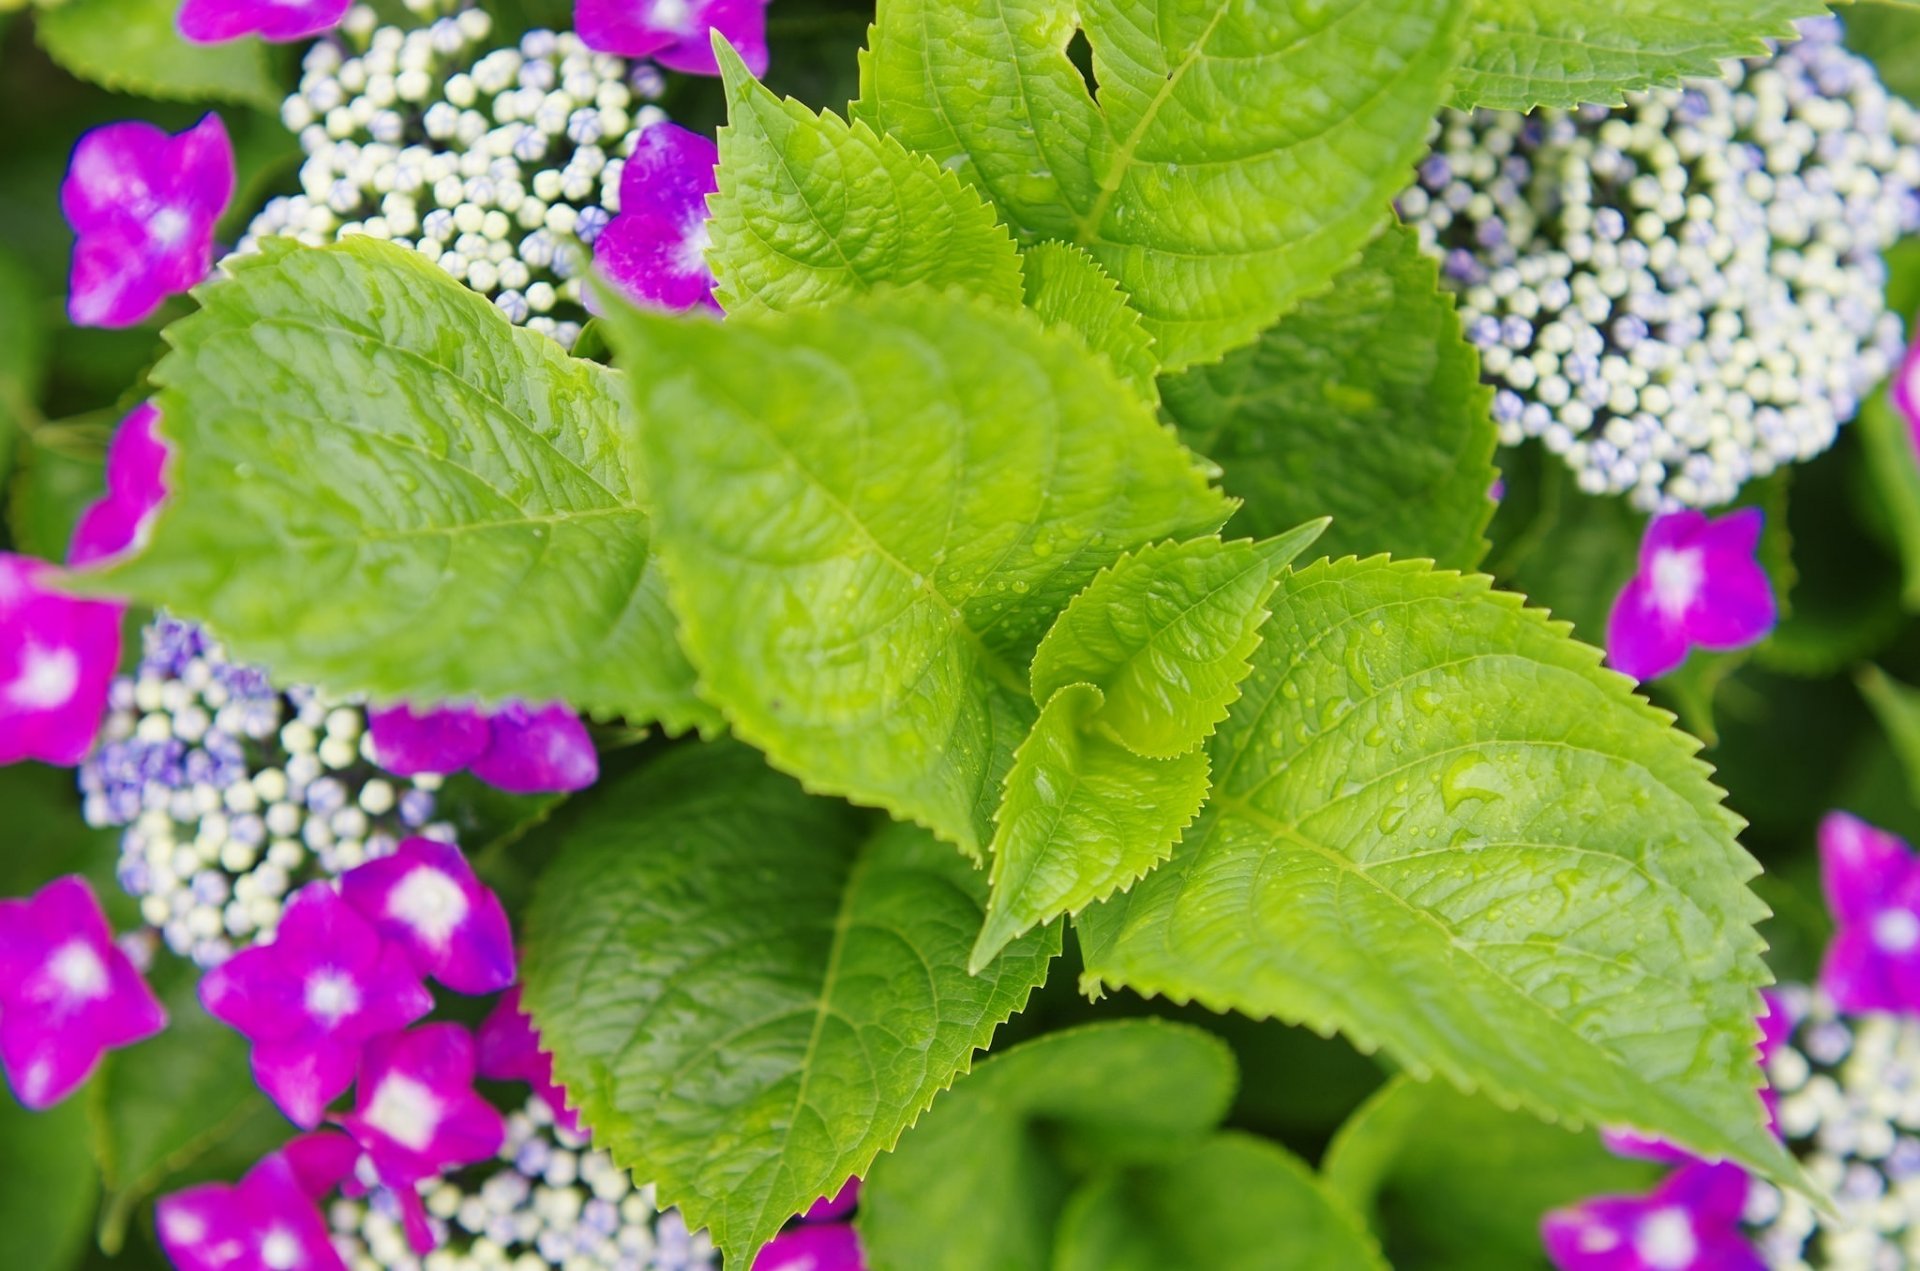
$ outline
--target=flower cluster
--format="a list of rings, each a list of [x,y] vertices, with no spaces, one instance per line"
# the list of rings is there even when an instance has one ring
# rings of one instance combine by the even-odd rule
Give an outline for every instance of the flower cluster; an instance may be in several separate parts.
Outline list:
[[[620,210],[621,172],[641,129],[661,115],[645,102],[660,89],[659,72],[589,49],[576,34],[531,30],[514,46],[485,50],[492,23],[483,10],[470,9],[415,30],[375,25],[371,9],[350,11],[340,34],[312,45],[298,89],[282,106],[282,121],[297,134],[306,157],[299,175],[302,194],[273,199],[253,222],[241,251],[263,236],[282,233],[316,245],[363,233],[414,249],[490,300],[508,317],[571,347],[585,318],[581,287],[592,244]]]
[[[1822,452],[1901,353],[1900,322],[1884,308],[1882,251],[1920,224],[1920,114],[1884,89],[1870,64],[1841,48],[1837,21],[1804,23],[1801,38],[1773,58],[1736,67],[1730,79],[1638,94],[1616,110],[1448,113],[1439,124],[1437,146],[1398,205],[1460,293],[1462,318],[1496,392],[1494,408],[1503,443],[1538,437],[1573,469],[1588,492],[1626,492],[1642,510],[1713,506],[1731,499],[1745,481]]]

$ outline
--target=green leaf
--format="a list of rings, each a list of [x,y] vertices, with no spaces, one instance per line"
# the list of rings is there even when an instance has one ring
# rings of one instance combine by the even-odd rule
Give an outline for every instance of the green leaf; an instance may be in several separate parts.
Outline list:
[[[1225,1043],[1201,1030],[1159,1019],[1100,1023],[1050,1034],[990,1057],[932,1106],[891,1154],[879,1158],[865,1179],[856,1223],[869,1264],[877,1271],[1050,1271],[1055,1227],[1077,1179],[1105,1164],[1154,1159],[1206,1135],[1228,1110],[1235,1081],[1233,1058]]]
[[[201,311],[167,329],[173,352],[156,368],[163,432],[174,445],[173,487],[146,551],[96,584],[207,622],[243,660],[265,663],[286,679],[385,698],[563,699],[585,709],[678,729],[718,723],[691,692],[691,673],[677,648],[652,554],[641,486],[627,471],[626,438],[635,425],[625,391],[606,367],[567,357],[550,338],[513,326],[488,302],[408,250],[361,236],[321,250],[269,238],[262,254],[230,263],[230,277],[200,289]]]
[[[528,922],[523,964],[526,1001],[565,1085],[601,1145],[715,1238],[731,1263],[745,1266],[788,1217],[866,1169],[959,1073],[1040,982],[1060,943],[1057,928],[1029,935],[978,977],[967,975],[965,955],[984,908],[985,882],[956,853],[920,830],[804,793],[743,746],[718,743],[675,750],[636,775],[573,801],[541,833],[562,849],[540,881]]]
[[[60,5],[39,10],[34,19],[40,44],[52,59],[71,74],[115,91],[168,100],[241,102],[276,114],[284,92],[272,72],[265,45],[253,36],[219,44],[193,44],[179,35],[175,23],[179,0],[65,0]]]
[[[1906,420],[1895,407],[1884,390],[1866,401],[1854,422],[1854,431],[1860,437],[1864,466],[1901,562],[1903,583],[1901,597],[1904,608],[1910,612],[1920,609],[1920,460]]]
[[[1388,203],[1408,180],[1460,49],[1468,0],[1346,0],[1315,6],[1235,4],[1230,0],[1096,0],[1076,8],[1048,0],[993,0],[970,6],[930,0],[881,0],[854,113],[976,183],[1027,240],[1062,239],[1085,246],[1141,311],[1168,370],[1211,359],[1251,339],[1294,304],[1323,289],[1388,220]],[[1083,24],[1099,86],[1097,106],[1066,50],[1077,22]]]
[[[1481,108],[1526,111],[1538,106],[1620,105],[1626,93],[1696,77],[1719,78],[1725,60],[1767,55],[1769,40],[1793,38],[1795,20],[1828,12],[1821,0],[1702,0],[1680,5],[1667,0],[1473,0],[1466,58],[1456,77],[1453,104],[1460,109]]]
[[[796,101],[779,99],[752,77],[734,51],[721,43],[719,57],[729,105],[729,125],[719,133],[718,193],[711,199],[713,244],[708,258],[718,278],[717,298],[729,314],[803,308],[848,298],[880,284],[922,283],[935,287],[956,287],[1014,305],[1021,300],[1020,264],[1011,238],[979,195],[931,160],[858,121],[850,126],[830,113],[817,115]]]
[[[22,444],[20,436],[38,416],[37,402],[45,377],[49,333],[42,314],[43,294],[38,283],[16,253],[0,250],[0,487],[4,485],[12,469],[16,448]]]
[[[1908,790],[1916,803],[1920,803],[1920,690],[1895,680],[1878,667],[1870,664],[1860,668],[1855,677],[1859,691],[1873,712],[1889,742],[1905,777]]]
[[[1120,1170],[1086,1186],[1074,1197],[1061,1224],[1054,1271],[1162,1271],[1166,1268],[1203,1267],[1216,1271],[1388,1271],[1373,1242],[1352,1212],[1330,1195],[1314,1173],[1283,1148],[1248,1134],[1224,1133],[1169,1160]]]
[[[1709,1155],[1733,1156],[1780,1178],[1794,1171],[1764,1124],[1754,1092],[1757,989],[1767,979],[1753,925],[1766,911],[1743,884],[1759,870],[1734,839],[1739,828],[1687,738],[1557,625],[1480,578],[1430,571],[1422,562],[1348,561],[1315,564],[1283,580],[1245,693],[1211,743],[1215,793],[1171,860],[1121,897],[1079,916],[1087,980],[1342,1031],[1421,1077],[1433,1073],[1567,1123],[1635,1124]]]
[[[63,1271],[75,1263],[85,1246],[98,1193],[98,1180],[88,1145],[86,1109],[82,1098],[72,1098],[48,1111],[31,1112],[19,1105],[9,1093],[0,1093],[0,1265],[44,1271]]]
[[[1470,1271],[1488,1268],[1548,1268],[1540,1242],[1538,1221],[1547,1210],[1601,1195],[1643,1192],[1659,1181],[1661,1166],[1612,1156],[1594,1133],[1576,1133],[1439,1084],[1422,1084],[1402,1075],[1378,1092],[1340,1130],[1323,1166],[1328,1186],[1358,1212],[1371,1215],[1394,1266]]]
[[[1159,368],[1152,337],[1122,291],[1085,250],[1066,243],[1046,241],[1021,253],[1025,302],[1049,327],[1065,327],[1078,333],[1094,351],[1107,357],[1116,372],[1149,404],[1159,400],[1158,378]]]
[[[1169,433],[1077,338],[1044,330],[1033,315],[949,293],[900,292],[858,299],[829,311],[714,323],[626,311],[613,315],[608,332],[641,401],[641,439],[672,602],[704,691],[741,735],[814,789],[877,805],[927,826],[977,858],[1013,751],[1034,718],[1026,672],[1035,646],[1060,609],[1105,565],[1148,541],[1213,533],[1231,509]]]
[[[1126,888],[1164,859],[1207,797],[1209,759],[1201,748],[1166,758],[1144,757],[1110,739],[1100,724],[1105,698],[1093,684],[1070,684],[1052,695],[1026,740],[1020,745],[1007,778],[992,845],[992,893],[985,920],[969,959],[969,971],[984,967],[1012,940],[1033,927]]]
[[[1136,755],[1167,760],[1189,752],[1211,735],[1237,697],[1268,613],[1264,605],[1276,586],[1278,569],[1312,541],[1324,525],[1308,524],[1289,536],[1258,545],[1248,540],[1224,543],[1217,538],[1150,545],[1124,557],[1099,573],[1067,607],[1038,647],[1030,671],[1034,701],[1047,702],[1067,685],[1094,685],[1106,700],[1088,720]]]
[[[1478,355],[1462,334],[1453,301],[1439,289],[1437,265],[1420,251],[1412,233],[1396,225],[1369,246],[1359,264],[1340,275],[1331,291],[1306,302],[1243,350],[1163,382],[1164,408],[1189,445],[1224,466],[1228,491],[1246,500],[1232,527],[1261,537],[1326,513],[1333,517],[1322,548],[1333,556],[1389,551],[1466,569],[1485,554],[1496,436],[1490,415],[1491,390],[1480,383]]]

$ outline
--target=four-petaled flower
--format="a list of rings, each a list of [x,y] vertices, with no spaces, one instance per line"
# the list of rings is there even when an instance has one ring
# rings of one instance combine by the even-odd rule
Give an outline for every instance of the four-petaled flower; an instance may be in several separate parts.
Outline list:
[[[285,1152],[263,1157],[236,1186],[211,1182],[160,1198],[156,1206],[155,1223],[159,1241],[179,1271],[346,1271],[345,1263],[331,1244],[327,1227],[312,1193]]]
[[[306,1129],[319,1124],[327,1104],[347,1090],[369,1042],[421,1018],[432,1009],[432,997],[418,978],[403,947],[383,939],[377,929],[323,881],[303,887],[290,901],[272,942],[242,951],[206,975],[200,987],[200,999],[212,1015],[240,1031],[253,1043],[252,1066],[257,1082],[289,1118]]]
[[[56,567],[31,557],[0,553],[0,765],[29,758],[60,765],[78,764],[91,748],[99,729],[120,654],[120,625],[124,608],[117,602],[69,597],[50,586]]]
[[[499,1150],[506,1134],[502,1115],[471,1089],[477,1069],[472,1035],[459,1024],[439,1023],[380,1038],[368,1046],[359,1077],[355,1110],[339,1120],[368,1154],[381,1181],[397,1190],[451,1169],[488,1159]]]
[[[21,1104],[38,1111],[59,1102],[87,1079],[106,1050],[138,1042],[159,1032],[166,1024],[166,1012],[126,955],[114,942],[104,914],[89,884],[75,875],[54,880],[30,898],[0,901],[0,1061]]]
[[[575,714],[558,702],[539,708],[512,701],[492,713],[461,706],[418,708],[405,704],[369,711],[368,728],[379,764],[397,775],[446,774],[469,768],[480,780],[512,793],[571,791],[589,787],[598,777],[598,758],[587,730]]]
[[[169,296],[187,291],[206,277],[212,262],[214,226],[233,194],[235,174],[233,149],[219,116],[210,113],[191,129],[174,136],[142,121],[119,122],[94,129],[79,138],[61,189],[62,210],[76,234],[67,310],[73,323],[84,326],[125,327],[144,321]]]
[[[253,34],[276,43],[299,40],[330,30],[341,22],[354,0],[185,0],[177,15],[177,28],[186,40],[197,43],[219,43]]]
[[[575,29],[583,41],[594,50],[632,58],[648,57],[664,67],[690,74],[716,75],[720,72],[711,45],[712,32],[719,31],[756,77],[767,69],[766,18],[767,0],[575,0]]]
[[[1546,1214],[1540,1228],[1548,1256],[1561,1271],[1762,1271],[1764,1262],[1741,1233],[1740,1225],[1750,1185],[1746,1172],[1736,1165],[1695,1163],[1683,1166],[1647,1196],[1602,1197]]]
[[[621,210],[594,243],[594,267],[609,282],[638,303],[675,312],[702,305],[718,310],[713,294],[715,280],[705,256],[710,241],[706,197],[717,189],[715,170],[719,158],[714,141],[664,121],[642,132],[621,174]]]
[[[565,1090],[553,1080],[551,1055],[544,1051],[530,1017],[521,1009],[520,989],[516,986],[503,995],[481,1026],[477,1034],[478,1072],[489,1080],[526,1082],[543,1101],[560,1127],[572,1134],[586,1133],[577,1113],[569,1108]]]
[[[1648,527],[1640,549],[1638,572],[1615,601],[1607,627],[1607,659],[1619,671],[1640,680],[1658,677],[1680,666],[1693,646],[1721,652],[1742,647],[1762,639],[1776,623],[1776,606],[1767,575],[1754,558],[1764,521],[1762,511],[1748,507],[1713,521],[1691,509],[1655,518]]]
[[[384,936],[407,950],[417,971],[459,993],[474,995],[496,992],[514,983],[515,956],[508,918],[498,898],[477,879],[472,868],[457,846],[417,836],[403,841],[391,855],[367,862],[348,872],[341,880],[341,896]]]
[[[1840,1012],[1920,1010],[1920,858],[1899,838],[1841,811],[1825,816],[1818,831],[1822,887],[1837,927],[1820,970],[1819,984]]]

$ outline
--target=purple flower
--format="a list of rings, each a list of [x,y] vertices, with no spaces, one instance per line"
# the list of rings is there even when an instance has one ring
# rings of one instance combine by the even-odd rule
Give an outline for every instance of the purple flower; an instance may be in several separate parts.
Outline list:
[[[716,190],[717,145],[709,139],[663,121],[643,130],[621,173],[621,210],[594,242],[594,264],[602,276],[637,303],[676,312],[702,305],[718,310],[712,294],[715,280],[704,256],[709,243],[707,196]]]
[[[345,1264],[330,1242],[328,1230],[314,1201],[285,1155],[276,1152],[260,1161],[237,1186],[215,1183],[200,1185],[161,1198],[156,1207],[156,1227],[160,1243],[179,1271],[346,1271]]]
[[[90,564],[141,545],[166,492],[163,474],[168,450],[156,432],[160,412],[150,403],[142,403],[120,423],[108,451],[105,473],[107,494],[87,507],[80,517],[69,546],[68,563],[76,567]]]
[[[594,50],[633,58],[649,57],[664,67],[691,74],[716,75],[720,72],[711,45],[711,33],[717,30],[738,53],[754,76],[763,75],[769,62],[765,31],[767,0],[575,0],[575,31]]]
[[[836,1221],[843,1218],[857,1206],[861,1183],[859,1178],[849,1178],[835,1195],[818,1200],[802,1214],[803,1221],[815,1223]]]
[[[48,585],[55,568],[37,559],[0,552],[0,765],[30,758],[58,765],[77,765],[91,749],[107,706],[112,680],[120,655],[120,626],[124,608],[117,602],[69,597]]]
[[[130,121],[101,126],[80,137],[61,188],[62,210],[77,236],[70,279],[69,316],[76,325],[122,327],[142,322],[170,295],[185,292],[200,282],[211,268],[214,226],[234,192],[234,150],[219,117],[210,113],[192,128],[174,137],[145,122]]]
[[[1604,1197],[1546,1214],[1540,1227],[1549,1258],[1562,1271],[1763,1271],[1764,1262],[1741,1234],[1740,1224],[1750,1183],[1744,1171],[1732,1164],[1692,1164],[1679,1169],[1649,1195],[1638,1197]]]
[[[159,1032],[166,1024],[165,1012],[124,951],[114,943],[106,918],[90,886],[78,876],[55,879],[30,898],[0,901],[0,1062],[20,1102],[35,1111],[53,1106],[85,1082],[106,1050],[133,1044]]]
[[[250,34],[278,42],[300,40],[331,29],[340,23],[354,0],[185,0],[177,15],[177,29],[186,40],[197,43],[226,42]]]
[[[569,1134],[582,1135],[586,1132],[577,1113],[569,1109],[566,1091],[553,1080],[551,1056],[541,1048],[540,1040],[529,1016],[521,1009],[518,986],[504,994],[481,1026],[477,1035],[478,1073],[489,1080],[526,1082],[548,1107],[558,1125]]]
[[[512,984],[516,976],[512,936],[505,910],[493,892],[481,884],[458,847],[427,838],[409,838],[391,854],[355,867],[341,878],[341,896],[387,939],[407,950],[417,971],[457,992],[476,995],[496,992]]]
[[[503,1117],[471,1089],[475,1074],[474,1038],[460,1025],[442,1022],[378,1039],[369,1046],[360,1072],[356,1109],[340,1121],[368,1153],[382,1182],[397,1190],[452,1169],[487,1159],[499,1151],[506,1135]]]
[[[1639,571],[1615,601],[1608,623],[1607,658],[1616,669],[1639,680],[1655,678],[1680,666],[1693,646],[1724,652],[1761,640],[1776,622],[1776,607],[1767,575],[1754,558],[1763,524],[1763,512],[1748,507],[1711,522],[1699,511],[1687,510],[1657,517],[1648,526],[1640,551]]]
[[[1819,974],[1819,985],[1841,1012],[1920,1010],[1920,861],[1905,842],[1846,813],[1834,812],[1823,819],[1818,833],[1822,886],[1837,927]]]
[[[865,1264],[854,1228],[845,1222],[794,1227],[783,1232],[762,1248],[752,1265],[752,1271],[865,1271]]]
[[[514,794],[578,790],[591,785],[598,777],[597,756],[586,728],[572,711],[557,703],[536,709],[521,703],[509,703],[491,714],[470,707],[452,706],[418,708],[405,704],[369,712],[369,733],[379,765],[399,775],[448,774],[469,767],[481,780]]]
[[[303,887],[290,901],[272,942],[244,950],[207,974],[200,986],[200,997],[210,1014],[240,1031],[253,1043],[252,1066],[257,1082],[289,1118],[306,1129],[318,1125],[329,1102],[348,1090],[368,1042],[425,1016],[434,1005],[402,946],[388,941],[324,882]]]

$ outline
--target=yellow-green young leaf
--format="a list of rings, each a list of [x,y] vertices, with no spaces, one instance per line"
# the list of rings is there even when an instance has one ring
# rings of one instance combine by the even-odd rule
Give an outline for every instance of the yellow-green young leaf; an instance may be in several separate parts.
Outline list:
[[[1305,302],[1243,350],[1163,382],[1164,409],[1188,444],[1223,466],[1229,491],[1245,500],[1232,528],[1259,536],[1273,534],[1313,516],[1333,516],[1322,547],[1331,556],[1392,551],[1402,556],[1427,556],[1453,568],[1475,566],[1487,549],[1482,535],[1493,513],[1495,431],[1490,414],[1491,390],[1480,383],[1478,355],[1462,334],[1453,300],[1440,291],[1437,265],[1420,250],[1413,234],[1396,224],[1369,246],[1358,264],[1341,274],[1330,292]]]
[[[1104,699],[1098,687],[1074,683],[1053,694],[1015,755],[997,817],[992,849],[992,893],[985,920],[969,960],[970,971],[984,967],[1013,939],[1035,926],[1099,900],[1132,883],[1164,860],[1207,796],[1209,759],[1201,748],[1173,758],[1146,758],[1111,740],[1097,725]]]
[[[218,44],[195,44],[182,38],[175,23],[180,0],[64,0],[36,11],[34,19],[38,40],[50,58],[73,75],[116,91],[172,100],[241,102],[276,113],[284,91],[274,77],[265,45],[253,36]]]
[[[1120,288],[1083,248],[1051,240],[1028,248],[1021,256],[1026,304],[1050,327],[1065,327],[1077,332],[1093,350],[1106,356],[1118,374],[1149,403],[1158,402],[1158,364],[1150,334]]]
[[[1105,565],[1148,541],[1213,533],[1231,509],[1169,432],[1078,338],[1046,330],[1027,310],[919,289],[857,298],[831,310],[713,323],[624,310],[610,317],[609,334],[640,400],[641,436],[658,537],[684,642],[708,694],[741,735],[811,787],[882,807],[927,826],[978,858],[1013,750],[1035,717],[1026,678],[1034,648],[1061,608]]]
[[[1167,1268],[1206,1268],[1210,1271],[1387,1271],[1387,1265],[1359,1219],[1329,1191],[1312,1170],[1280,1146],[1248,1134],[1228,1132],[1161,1161],[1118,1169],[1085,1185],[1071,1200],[1061,1222],[1053,1271],[1163,1271]]]
[[[1462,109],[1477,107],[1523,111],[1539,106],[1619,105],[1626,93],[1696,76],[1717,78],[1726,60],[1766,55],[1768,40],[1793,38],[1795,20],[1828,12],[1821,0],[1503,0],[1472,0],[1467,55],[1456,77],[1453,104]]]
[[[729,314],[816,306],[869,290],[878,283],[953,286],[1016,305],[1021,299],[1020,263],[1011,238],[986,203],[951,172],[863,123],[846,124],[830,113],[817,115],[793,99],[781,100],[751,76],[735,52],[722,45],[718,54],[729,105],[729,123],[719,134],[718,192],[712,199],[710,262],[718,279],[717,297]]]
[[[832,800],[811,798],[744,746],[715,743],[676,750],[634,775],[572,802],[536,834],[560,850],[541,878],[528,920],[523,958],[524,996],[561,1080],[601,1146],[714,1237],[730,1264],[744,1267],[787,1218],[867,1169],[955,1078],[1040,982],[1061,941],[1057,927],[1027,936],[978,977],[967,974],[965,956],[985,901],[984,880],[958,854],[923,831]]]
[[[1759,869],[1734,840],[1738,828],[1689,739],[1557,624],[1479,579],[1381,559],[1314,564],[1282,580],[1244,694],[1211,742],[1214,794],[1169,861],[1121,896],[1079,915],[1088,980],[1343,1032],[1420,1076],[1433,1073],[1568,1123],[1636,1124],[1707,1155],[1729,1155],[1779,1178],[1794,1171],[1766,1126],[1755,1094],[1758,988],[1767,978],[1753,924],[1767,911],[1744,885]]]
[[[1090,684],[1104,693],[1105,703],[1089,720],[1134,753],[1151,758],[1170,758],[1189,752],[1209,737],[1240,691],[1279,570],[1318,536],[1325,523],[1318,521],[1257,545],[1248,539],[1225,544],[1217,538],[1150,545],[1124,557],[1099,573],[1067,607],[1039,646],[1030,669],[1033,699],[1044,704],[1068,684]]]
[[[874,1271],[1050,1271],[1059,1216],[1076,1182],[1096,1167],[1157,1159],[1205,1137],[1227,1112],[1236,1081],[1233,1054],[1219,1038],[1191,1026],[1151,1019],[1102,1023],[1056,1032],[990,1057],[945,1095],[866,1176],[856,1220],[864,1253]]]
[[[1387,221],[1389,200],[1406,184],[1461,49],[1468,0],[1338,0],[1313,6],[1262,0],[1093,0],[1077,7],[1054,0],[989,0],[960,6],[939,0],[883,0],[862,69],[862,93],[854,113],[976,183],[1027,240],[1060,239],[1083,245],[1124,290],[1156,339],[1160,362],[1170,370],[1211,359],[1251,339],[1295,303],[1320,290]],[[1091,45],[1097,102],[1066,51],[1078,21]]]
[[[244,659],[266,663],[288,679],[386,698],[563,699],[581,708],[679,728],[718,723],[692,693],[691,671],[677,648],[649,545],[650,523],[625,457],[633,408],[613,371],[566,355],[550,338],[511,325],[492,305],[410,251],[360,236],[321,250],[274,238],[196,293],[203,308],[166,331],[172,350],[156,369],[163,434],[172,445],[171,490],[146,551],[94,584],[207,622]]]

